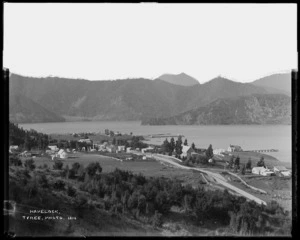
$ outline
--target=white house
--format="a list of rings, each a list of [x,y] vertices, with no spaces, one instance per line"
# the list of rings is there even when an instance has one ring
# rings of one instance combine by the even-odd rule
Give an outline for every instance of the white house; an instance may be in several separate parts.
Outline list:
[[[263,167],[253,167],[252,170],[253,175],[254,174],[261,175],[261,172],[265,170],[265,168]]]
[[[227,150],[223,149],[214,149],[213,152],[213,154],[218,155],[222,155],[222,153],[223,153]]]
[[[120,152],[125,151],[125,146],[118,146],[118,149],[116,149]]]
[[[57,145],[48,145],[48,149],[49,148],[53,151],[58,151],[59,149],[58,150]]]
[[[116,153],[117,149],[118,148],[114,145],[108,145],[110,146],[106,146],[106,150],[111,153]]]
[[[287,169],[283,166],[274,166],[274,169],[273,169],[276,174],[281,174],[283,176],[287,177],[291,176],[291,171]]]
[[[229,152],[236,152],[243,151],[241,147],[237,145],[231,145],[231,143],[227,150]]]
[[[256,167],[252,168],[252,173],[254,174],[266,176],[269,176],[274,174],[274,172],[269,169],[262,167]]]
[[[14,151],[16,151],[20,148],[16,145],[11,145],[9,148],[9,152],[12,153]]]
[[[143,153],[149,152],[153,152],[154,150],[154,148],[149,146],[150,147],[144,148],[142,148],[141,151]]]
[[[284,171],[289,171],[285,168],[287,167],[281,166],[274,166],[273,170],[274,170],[275,173],[278,173]]]
[[[67,153],[64,149],[60,149],[56,155],[56,157],[60,157],[58,158],[64,159],[68,158],[68,154]]]
[[[193,152],[195,151],[190,147],[192,146],[187,146],[183,145],[182,148],[182,152],[181,157],[186,157],[192,153]]]
[[[127,153],[133,152],[131,151],[133,150],[132,147],[127,147],[126,150]]]

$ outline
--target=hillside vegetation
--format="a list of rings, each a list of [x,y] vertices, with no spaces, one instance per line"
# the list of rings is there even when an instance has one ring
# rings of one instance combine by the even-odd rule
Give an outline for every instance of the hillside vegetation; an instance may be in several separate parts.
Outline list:
[[[256,94],[250,96],[234,98],[219,99],[205,106],[188,111],[173,117],[165,118],[154,118],[142,121],[142,124],[157,125],[182,125],[199,124],[203,125],[216,124],[291,124],[291,98],[285,95],[279,94]]]
[[[22,106],[22,101],[10,100],[10,108],[11,110],[10,119],[16,122],[21,121],[33,122],[50,121],[50,111],[54,117],[55,115],[76,117],[88,120],[139,120],[157,117],[168,117],[177,115],[188,110],[200,107],[210,103],[220,98],[232,97],[249,95],[257,93],[264,94],[266,90],[251,84],[234,82],[223,78],[216,78],[204,84],[200,84],[193,86],[182,86],[171,84],[162,80],[132,79],[109,81],[92,81],[72,79],[66,79],[54,77],[39,78],[24,77],[13,73],[10,78],[10,95],[15,96],[21,96],[32,101],[26,101],[26,106]],[[42,113],[41,107],[47,110],[45,118]],[[60,118],[53,117],[55,120]]]

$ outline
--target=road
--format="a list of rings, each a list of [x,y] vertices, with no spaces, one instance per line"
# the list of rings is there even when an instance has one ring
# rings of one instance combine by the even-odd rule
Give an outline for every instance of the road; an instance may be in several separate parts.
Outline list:
[[[232,185],[228,183],[226,179],[224,177],[217,173],[214,173],[210,171],[192,167],[184,166],[174,161],[173,157],[165,156],[167,155],[155,154],[145,154],[156,159],[157,160],[161,161],[166,162],[175,166],[179,168],[198,171],[206,174],[213,178],[216,182],[224,186],[225,187],[234,191],[241,195],[250,200],[252,200],[259,204],[262,204],[267,205],[266,202]]]

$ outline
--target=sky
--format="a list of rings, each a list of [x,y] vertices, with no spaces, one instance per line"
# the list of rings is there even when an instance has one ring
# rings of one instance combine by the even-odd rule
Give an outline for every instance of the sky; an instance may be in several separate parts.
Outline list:
[[[248,82],[270,74],[297,68],[297,4],[157,4],[153,3],[133,4],[126,4],[92,3],[88,4],[38,3],[4,3],[4,36],[3,65],[11,72],[27,76],[39,77],[54,76],[70,78],[94,80],[108,80],[132,78],[145,78],[154,79],[165,73],[174,74],[185,73],[195,78],[201,83],[205,82],[219,75],[230,78],[235,81]]]

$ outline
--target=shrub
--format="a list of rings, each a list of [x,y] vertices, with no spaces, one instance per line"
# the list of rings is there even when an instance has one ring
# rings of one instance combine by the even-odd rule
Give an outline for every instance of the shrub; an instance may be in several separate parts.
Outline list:
[[[98,173],[96,172],[100,173],[102,172],[102,168],[98,162],[93,162],[95,163],[90,163],[86,168],[87,174],[92,177],[96,175],[94,174]]]
[[[22,161],[16,156],[9,156],[9,164],[13,166],[22,166]]]
[[[43,166],[44,169],[47,169],[48,167],[49,166],[45,163]]]
[[[26,169],[31,171],[35,169],[36,165],[35,167],[34,160],[32,159],[29,159],[25,160],[25,161],[24,165]]]
[[[53,185],[54,189],[59,190],[65,190],[65,182],[61,180],[57,180]]]
[[[63,162],[59,160],[55,160],[53,167],[54,170],[61,170],[63,166]]]
[[[75,197],[77,195],[76,190],[76,189],[71,186],[68,186],[67,188],[67,192],[68,196],[73,197]]]
[[[39,185],[43,188],[48,188],[49,186],[48,180],[46,176],[44,175],[40,175],[38,179],[38,181]]]
[[[159,214],[157,210],[156,210],[154,215],[152,219],[152,226],[155,227],[161,227],[163,223],[162,219],[162,215],[160,212]]]

